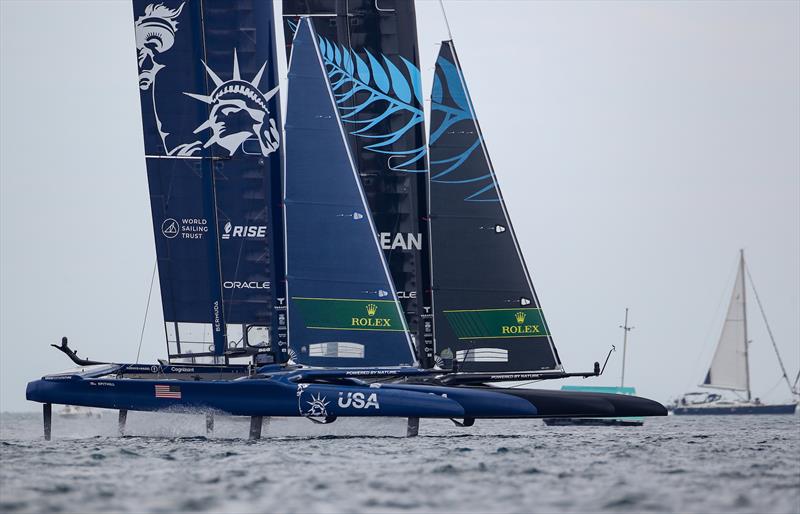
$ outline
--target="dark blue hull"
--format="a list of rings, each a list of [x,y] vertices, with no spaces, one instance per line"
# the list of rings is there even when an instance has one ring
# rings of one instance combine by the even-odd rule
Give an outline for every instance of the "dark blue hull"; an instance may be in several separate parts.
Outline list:
[[[723,406],[713,407],[677,407],[673,409],[673,414],[678,415],[778,415],[791,415],[795,413],[797,404],[780,404],[768,405]]]
[[[167,380],[108,378],[73,375],[48,376],[28,384],[26,395],[28,400],[49,404],[63,404],[136,411],[188,411],[209,410],[240,416],[377,417],[458,418],[470,419],[491,418],[592,417],[666,416],[666,409],[659,403],[639,397],[610,394],[462,386],[457,387],[422,384],[369,384],[356,380],[323,383],[313,377],[313,372],[293,372],[230,380]]]

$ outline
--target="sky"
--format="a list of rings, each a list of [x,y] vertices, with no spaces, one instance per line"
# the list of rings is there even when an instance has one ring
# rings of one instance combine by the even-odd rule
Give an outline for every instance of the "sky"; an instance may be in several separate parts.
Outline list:
[[[631,308],[625,383],[643,395],[664,402],[696,387],[705,375],[718,337],[742,247],[777,343],[792,380],[800,367],[800,2],[580,2],[445,0],[446,11],[470,91],[513,223],[566,371],[585,371],[617,345],[603,377],[562,383],[618,385],[624,309]],[[127,363],[136,359],[155,256],[144,161],[132,11],[129,1],[1,0],[0,9],[0,411],[37,410],[24,396],[26,382],[72,366],[64,356],[48,346],[66,334],[81,356]],[[765,326],[753,301],[749,303],[753,394],[772,401],[789,399]],[[438,44],[447,34],[438,1],[416,0],[423,85],[428,91]],[[157,280],[141,347],[141,362],[152,362],[166,355]]]

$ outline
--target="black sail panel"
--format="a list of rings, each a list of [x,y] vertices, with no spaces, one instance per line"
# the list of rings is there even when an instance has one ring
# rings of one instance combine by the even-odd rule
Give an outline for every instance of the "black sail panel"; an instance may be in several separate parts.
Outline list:
[[[562,369],[549,329],[534,290],[505,207],[452,42],[447,41],[442,44],[436,65],[432,96],[430,148],[430,200],[436,355],[444,361],[455,360],[460,370],[476,372],[510,372]]]
[[[411,332],[414,337],[421,365],[428,366],[432,363],[433,353],[427,223],[426,219],[427,175],[424,127],[423,98],[420,81],[415,9],[413,0],[284,0],[283,9],[287,56],[300,15],[309,15],[313,17],[323,60],[351,146],[384,252]]]

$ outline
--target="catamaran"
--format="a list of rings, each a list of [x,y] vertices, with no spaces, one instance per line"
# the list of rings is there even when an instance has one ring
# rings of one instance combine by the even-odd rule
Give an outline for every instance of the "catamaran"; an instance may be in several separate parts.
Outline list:
[[[745,263],[744,251],[740,250],[738,268],[731,297],[720,337],[710,366],[700,387],[731,391],[746,394],[731,400],[719,393],[705,392],[693,392],[685,394],[670,407],[673,414],[680,415],[778,414],[794,414],[797,407],[797,401],[780,404],[767,404],[752,396],[750,378],[748,329],[746,283],[745,276],[750,276]],[[797,396],[800,392],[797,387],[800,376],[800,372],[792,385],[782,360],[753,283],[750,277],[750,282],[774,349],[784,379],[792,395]]]
[[[285,0],[283,16],[289,60],[285,114],[280,109],[274,20],[271,2],[213,0],[157,3],[133,0],[145,149],[168,358],[153,364],[101,362],[78,357],[65,337],[57,347],[79,366],[76,370],[48,375],[28,384],[26,398],[43,404],[45,436],[50,434],[52,403],[118,409],[122,431],[128,411],[188,411],[251,417],[250,437],[259,438],[264,416],[296,416],[327,424],[342,416],[408,417],[408,435],[417,435],[420,418],[446,418],[463,427],[483,418],[654,416],[667,414],[662,404],[636,396],[496,387],[492,383],[599,375],[599,363],[589,372],[567,373],[562,365],[511,224],[451,39],[442,43],[433,81],[430,135],[426,144],[413,1],[305,2]]]

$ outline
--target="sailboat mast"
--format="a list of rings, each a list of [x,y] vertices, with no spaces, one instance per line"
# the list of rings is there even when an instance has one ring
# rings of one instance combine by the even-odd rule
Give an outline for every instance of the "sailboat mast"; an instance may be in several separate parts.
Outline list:
[[[748,339],[747,322],[746,291],[745,283],[744,285],[745,264],[743,250],[744,249],[740,249],[740,272],[742,279],[742,300],[743,316],[744,338],[745,367],[746,373],[747,400],[751,400],[751,388],[750,384],[749,361]]]
[[[619,327],[624,330],[623,345],[623,349],[622,368],[621,377],[620,388],[624,387],[625,369],[626,360],[627,342],[627,334],[635,327],[628,326],[628,318],[629,308],[626,307],[625,312],[625,319],[624,324]]]

